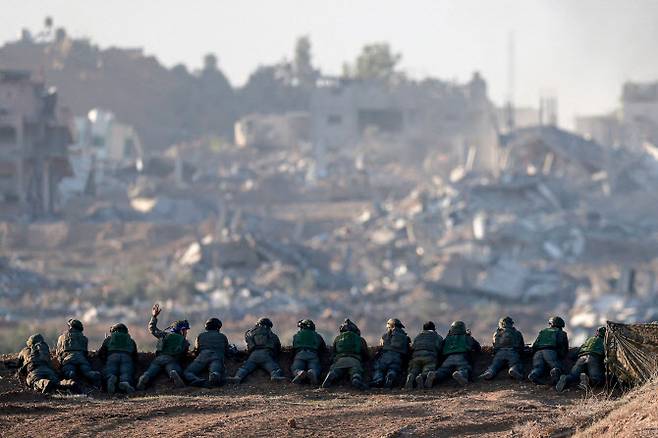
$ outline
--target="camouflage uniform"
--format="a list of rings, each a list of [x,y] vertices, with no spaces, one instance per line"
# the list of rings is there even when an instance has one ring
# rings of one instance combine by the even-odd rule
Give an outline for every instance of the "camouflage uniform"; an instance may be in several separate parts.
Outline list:
[[[26,342],[26,347],[21,350],[18,357],[18,361],[19,371],[26,374],[26,384],[33,389],[46,393],[56,388],[60,383],[59,378],[52,365],[49,347],[40,334],[34,334]]]
[[[158,339],[156,347],[156,357],[151,363],[148,368],[141,376],[138,383],[138,389],[145,389],[146,386],[163,368],[176,387],[185,386],[181,378],[182,370],[179,360],[183,359],[189,350],[190,345],[186,338],[179,332],[183,329],[178,328],[184,325],[189,328],[187,321],[177,321],[169,328],[165,330],[160,330],[157,326],[157,316],[152,316],[148,325],[148,329],[151,334]]]
[[[414,339],[412,345],[413,353],[409,364],[407,380],[405,386],[408,389],[412,389],[415,380],[418,388],[425,386],[431,387],[434,381],[438,359],[443,347],[443,338],[436,332],[434,323],[430,321],[424,324],[423,329]]]
[[[294,360],[291,366],[291,370],[294,377],[292,383],[300,383],[308,377],[310,383],[316,385],[321,374],[321,367],[320,356],[326,349],[326,345],[322,336],[315,331],[315,324],[310,320],[302,320],[298,322],[299,331],[293,337]]]
[[[195,341],[194,353],[196,357],[192,363],[187,367],[184,373],[185,378],[193,385],[201,385],[205,384],[205,380],[199,377],[199,373],[205,369],[208,369],[208,383],[215,386],[220,384],[224,377],[224,357],[229,353],[230,347],[227,337],[218,330],[221,328],[221,322],[216,318],[211,318],[206,323],[206,331],[198,335]]]
[[[579,350],[578,357],[569,374],[561,376],[556,388],[560,392],[564,390],[566,386],[580,380],[580,388],[587,389],[590,384],[599,385],[603,383],[605,379],[605,367],[604,363],[605,353],[605,327],[598,327],[596,335],[589,338],[582,345]]]
[[[87,337],[83,335],[83,327],[81,322],[76,320],[69,320],[69,330],[61,335],[58,339],[56,353],[62,367],[62,371],[66,379],[75,379],[78,371],[85,377],[95,384],[99,385],[101,376],[99,372],[93,370],[88,360],[88,341]]]
[[[248,359],[237,372],[235,376],[229,380],[234,383],[239,383],[250,374],[258,368],[262,368],[270,374],[271,380],[280,381],[286,379],[281,368],[275,359],[279,355],[281,348],[280,340],[277,335],[272,332],[272,322],[267,318],[261,318],[254,327],[245,333],[245,340],[249,354]]]
[[[521,357],[525,345],[523,337],[520,331],[513,327],[514,321],[509,317],[499,320],[499,327],[493,335],[493,350],[494,356],[491,364],[485,372],[480,376],[487,380],[493,379],[504,366],[508,367],[508,375],[518,380],[523,380],[523,363]]]
[[[544,373],[547,363],[550,368],[550,376],[553,384],[555,384],[562,374],[562,367],[561,360],[567,356],[569,348],[567,335],[562,329],[564,326],[564,321],[558,317],[554,317],[549,319],[549,327],[541,330],[533,344],[533,368],[527,378],[534,383],[539,383],[539,379]]]
[[[403,359],[409,354],[410,346],[411,341],[404,329],[404,325],[397,319],[392,319],[387,322],[387,332],[382,337],[380,342],[381,350],[381,354],[375,363],[372,384],[376,386],[381,386],[384,382],[387,388],[392,387],[395,381],[401,372],[402,364]]]
[[[123,324],[117,324],[110,329],[110,336],[106,337],[98,351],[98,355],[101,360],[105,361],[104,376],[106,380],[107,389],[110,394],[114,393],[117,383],[120,389],[131,394],[134,390],[132,383],[134,372],[134,365],[137,361],[137,346],[135,342],[128,333],[127,327]]]
[[[359,389],[366,389],[367,387],[363,380],[364,371],[362,363],[370,358],[367,343],[360,335],[360,331],[357,326],[348,319],[346,319],[340,328],[340,333],[335,339],[333,343],[334,359],[327,375],[322,385],[323,388],[328,388],[336,380],[341,378],[347,373],[353,386]]]
[[[443,343],[442,355],[446,358],[436,373],[436,380],[440,382],[451,375],[456,381],[462,385],[467,385],[472,370],[471,361],[471,354],[479,352],[481,348],[480,344],[467,332],[464,322],[454,321]]]

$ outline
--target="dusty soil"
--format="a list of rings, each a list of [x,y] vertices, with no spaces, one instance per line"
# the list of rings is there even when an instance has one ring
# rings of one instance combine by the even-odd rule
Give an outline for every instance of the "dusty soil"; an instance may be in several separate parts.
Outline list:
[[[442,383],[433,389],[414,391],[374,389],[362,393],[344,385],[325,390],[285,383],[271,383],[263,372],[258,371],[241,386],[229,385],[214,389],[173,389],[165,378],[160,378],[152,388],[130,397],[122,396],[111,398],[107,394],[94,390],[82,395],[57,394],[47,395],[36,394],[24,387],[11,367],[10,356],[4,356],[0,364],[0,437],[132,436],[141,437],[164,435],[175,437],[226,436],[327,436],[335,437],[428,436],[569,436],[578,429],[589,425],[587,416],[573,416],[585,402],[591,404],[592,397],[574,389],[559,395],[551,387],[515,382],[502,374],[491,382],[474,382],[464,389],[451,381]],[[485,353],[476,360],[476,372],[481,371],[490,357]],[[139,368],[143,368],[150,357],[142,353]],[[226,364],[232,373],[239,361],[231,360]],[[288,363],[288,354],[283,353],[282,362]]]

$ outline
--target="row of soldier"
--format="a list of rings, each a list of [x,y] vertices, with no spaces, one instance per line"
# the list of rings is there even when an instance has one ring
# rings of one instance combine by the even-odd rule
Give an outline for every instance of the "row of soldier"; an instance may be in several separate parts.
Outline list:
[[[364,378],[365,370],[364,363],[370,359],[368,346],[356,324],[347,319],[339,326],[339,333],[333,343],[333,356],[328,374],[321,380],[321,357],[326,349],[325,341],[316,331],[313,321],[306,319],[298,322],[299,329],[293,338],[294,359],[291,368],[293,384],[309,383],[327,388],[346,375],[354,388],[365,389],[371,386],[390,388],[399,383],[403,364],[409,360],[405,388],[430,388],[435,384],[451,377],[461,385],[467,385],[472,378],[472,355],[482,349],[461,320],[453,322],[445,338],[438,334],[434,322],[426,322],[412,341],[398,319],[390,319],[380,342],[381,350],[375,358],[372,380],[368,384]],[[226,381],[237,384],[258,368],[266,370],[274,382],[287,380],[277,360],[282,346],[269,318],[261,318],[245,335],[248,357],[233,377],[225,377],[224,358],[238,351],[221,331],[222,322],[214,317],[205,322],[205,330],[196,338],[192,352],[194,359],[183,371],[182,362],[191,347],[186,337],[190,326],[186,320],[175,321],[162,331],[157,325],[161,308],[155,304],[148,327],[150,333],[158,339],[155,358],[138,380],[137,389],[144,390],[163,369],[177,388],[186,384],[205,387],[218,386]],[[97,354],[105,365],[102,373],[93,370],[88,358],[88,344],[81,321],[71,319],[68,323],[69,329],[58,338],[56,353],[64,379],[60,380],[51,363],[49,348],[40,334],[31,336],[19,356],[19,365],[25,372],[28,385],[43,392],[74,385],[80,376],[100,387],[103,378],[109,394],[119,390],[129,394],[135,391],[132,382],[137,355],[137,347],[124,324],[113,325]],[[570,372],[564,373],[563,362],[570,350],[562,318],[551,317],[547,328],[541,330],[532,346],[532,369],[527,377],[532,383],[540,383],[547,371],[551,383],[559,391],[576,382],[585,387],[602,383],[604,376],[603,365],[605,327],[601,327],[579,349],[578,358]],[[493,361],[479,379],[491,380],[505,367],[510,377],[519,380],[525,379],[522,356],[526,347],[521,332],[516,329],[510,316],[501,319],[493,337]]]

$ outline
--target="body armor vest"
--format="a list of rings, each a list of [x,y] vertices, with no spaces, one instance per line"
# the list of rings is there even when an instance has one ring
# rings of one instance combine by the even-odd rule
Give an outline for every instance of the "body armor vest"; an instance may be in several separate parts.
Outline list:
[[[255,349],[263,348],[274,349],[274,343],[271,335],[271,331],[268,327],[262,326],[257,326],[250,330],[248,333],[246,341],[250,350]]]
[[[359,358],[361,353],[361,349],[362,345],[360,336],[353,332],[349,331],[339,334],[335,343],[336,349],[336,353],[337,357],[346,356],[353,356]]]
[[[447,355],[461,353],[466,353],[470,351],[467,341],[467,335],[450,335],[445,338],[443,349],[443,355]]]
[[[165,337],[160,339],[156,348],[157,352],[171,356],[177,356],[181,355],[184,351],[185,337],[180,334],[176,333],[168,333]]]
[[[434,331],[432,330],[423,330],[414,338],[412,347],[413,347],[414,352],[423,352],[430,353],[434,355],[438,355],[437,346],[441,339],[439,335]]]
[[[549,327],[541,330],[538,336],[533,345],[534,348],[557,348],[557,335],[560,330],[561,329],[557,328]]]
[[[107,352],[117,352],[134,353],[134,345],[130,336],[128,333],[119,332],[115,332],[110,335],[109,340],[107,344]]]
[[[523,347],[519,341],[519,337],[516,330],[513,328],[508,328],[504,329],[498,329],[494,337],[494,349],[507,348],[513,348],[518,349]]]
[[[28,356],[25,364],[30,371],[39,367],[46,365],[50,365],[50,352],[48,346],[44,342],[40,342],[28,348]]]
[[[383,342],[382,349],[385,351],[393,351],[402,354],[407,354],[409,346],[408,341],[408,336],[403,330],[395,328],[392,332],[388,332],[384,334],[382,338]]]
[[[579,356],[589,354],[593,354],[601,356],[605,355],[604,339],[598,336],[594,336],[587,339],[581,347],[579,351]]]
[[[79,331],[75,330],[71,330],[64,334],[64,341],[63,345],[66,352],[82,351],[87,351],[88,345],[88,341],[86,337]]]
[[[225,336],[216,330],[210,330],[199,334],[197,340],[198,350],[200,351],[209,350],[217,353],[218,354],[223,355],[226,350],[227,344],[227,340]]]
[[[293,349],[307,349],[317,351],[320,346],[320,344],[317,333],[315,331],[307,329],[301,329],[293,336]]]

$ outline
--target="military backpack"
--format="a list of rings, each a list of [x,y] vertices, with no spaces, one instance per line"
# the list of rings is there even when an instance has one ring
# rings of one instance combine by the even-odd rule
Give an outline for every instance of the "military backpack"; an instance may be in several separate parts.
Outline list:
[[[87,351],[88,346],[88,342],[87,337],[82,334],[82,332],[75,330],[70,330],[63,335],[64,337],[63,347],[64,351],[68,352],[83,351]]]
[[[362,345],[361,341],[361,337],[355,333],[350,331],[340,333],[336,339],[335,346],[336,351],[335,352],[337,356],[351,356],[360,357]]]
[[[558,333],[561,329],[553,327],[542,329],[534,342],[533,347],[538,349],[545,348],[557,348],[557,339]]]
[[[588,338],[585,342],[581,347],[579,351],[579,356],[590,354],[605,356],[605,349],[604,342],[603,338],[597,336],[593,336]]]
[[[209,330],[198,335],[197,342],[198,350],[201,351],[208,350],[213,351],[221,355],[223,355],[226,349],[227,343],[228,343],[226,337],[221,333],[216,330]]]
[[[117,352],[134,353],[134,345],[130,336],[128,333],[118,332],[113,332],[110,336],[107,345],[107,352]]]
[[[436,356],[439,352],[437,349],[440,343],[441,339],[440,335],[431,329],[422,331],[414,338],[412,346],[414,353],[430,353]]]
[[[167,335],[159,340],[158,345],[156,349],[159,353],[171,356],[178,356],[184,353],[185,347],[185,337],[180,334],[176,333],[168,333]]]
[[[409,343],[407,334],[403,331],[398,329],[394,329],[391,333],[386,333],[383,337],[383,351],[393,351],[402,354],[408,354]]]

